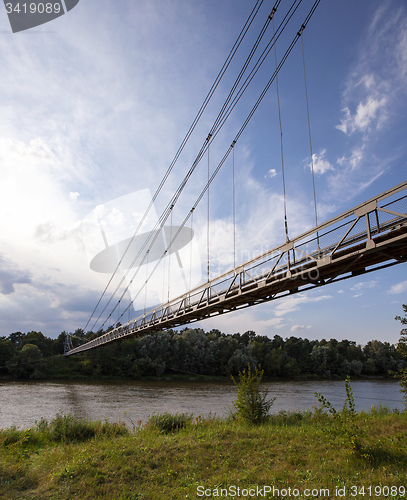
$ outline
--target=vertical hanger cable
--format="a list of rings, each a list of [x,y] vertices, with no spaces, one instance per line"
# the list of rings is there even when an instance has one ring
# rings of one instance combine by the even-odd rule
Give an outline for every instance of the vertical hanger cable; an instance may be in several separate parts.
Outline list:
[[[209,242],[210,234],[210,191],[209,187],[210,177],[210,149],[208,144],[208,167],[207,171],[208,175],[208,179],[207,200],[207,280],[209,283],[210,267],[210,257],[209,253],[210,249],[210,240]]]
[[[314,161],[312,145],[310,120],[309,107],[307,88],[305,60],[303,38],[303,26],[299,33],[301,36],[301,41],[303,62],[304,80],[305,92],[307,112],[308,130],[309,136],[309,140],[311,163],[312,183],[313,187],[314,207],[315,215],[315,223],[317,227],[318,225],[317,207],[316,194],[315,182],[314,167]],[[320,250],[319,239],[319,233],[317,232],[318,251]]]
[[[232,171],[233,201],[233,242],[234,264],[234,269],[236,266],[236,217],[235,196],[235,151],[234,147],[236,143],[237,142],[233,141],[232,161],[233,167]]]
[[[171,268],[171,252],[172,238],[173,218],[173,205],[171,208],[170,227],[170,241],[168,249],[168,303],[170,300],[170,286],[171,272],[170,274]]]
[[[189,290],[191,290],[192,286],[192,254],[193,242],[191,238],[190,247],[190,267],[189,286]],[[191,211],[191,235],[193,235],[193,208]]]
[[[278,76],[276,73],[276,89],[277,97],[278,113],[280,133],[280,143],[281,157],[282,177],[283,189],[284,211],[284,223],[285,227],[286,241],[289,242],[288,224],[287,215],[286,189],[285,180],[284,160],[283,149],[283,136],[282,127],[281,112],[279,95]],[[276,44],[274,44],[275,66],[277,70],[277,57]],[[275,35],[274,28],[274,17],[273,20],[273,36]]]
[[[146,314],[146,310],[147,296],[148,276],[148,265],[149,249],[147,252],[146,273],[145,288],[144,308],[144,315]]]

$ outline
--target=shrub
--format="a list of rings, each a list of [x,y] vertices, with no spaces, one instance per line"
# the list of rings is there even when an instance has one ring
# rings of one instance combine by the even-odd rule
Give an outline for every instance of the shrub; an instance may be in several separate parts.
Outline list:
[[[400,377],[399,381],[400,391],[403,395],[404,405],[404,410],[407,411],[407,368],[404,368],[401,372],[399,376]]]
[[[346,396],[342,410],[343,411],[337,412],[330,402],[326,400],[326,398],[319,393],[314,393],[320,403],[321,407],[316,411],[320,414],[325,407],[338,423],[338,430],[343,435],[344,443],[350,449],[352,453],[362,456],[367,457],[363,452],[361,441],[362,434],[356,423],[356,419],[357,413],[355,407],[354,396],[350,384],[350,378],[348,374],[345,381]]]
[[[239,373],[239,382],[238,384],[232,376],[233,381],[238,388],[237,396],[233,404],[236,409],[236,414],[237,418],[242,420],[251,424],[255,424],[265,420],[269,416],[269,411],[276,398],[268,399],[268,388],[259,389],[263,375],[263,371],[256,367],[254,374],[251,370],[250,364],[248,364],[248,368]]]
[[[162,433],[166,434],[172,432],[178,431],[186,426],[191,423],[193,416],[189,414],[179,414],[177,413],[173,414],[166,412],[162,414],[150,416],[147,422],[147,427],[152,427],[158,429]]]

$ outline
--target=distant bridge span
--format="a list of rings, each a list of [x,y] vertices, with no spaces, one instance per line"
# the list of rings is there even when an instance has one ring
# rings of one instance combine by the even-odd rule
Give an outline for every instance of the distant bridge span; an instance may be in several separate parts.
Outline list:
[[[283,297],[401,263],[407,261],[407,181],[400,184],[283,244],[217,277],[113,330],[87,343],[67,351],[65,355],[69,356],[113,342],[187,324]]]

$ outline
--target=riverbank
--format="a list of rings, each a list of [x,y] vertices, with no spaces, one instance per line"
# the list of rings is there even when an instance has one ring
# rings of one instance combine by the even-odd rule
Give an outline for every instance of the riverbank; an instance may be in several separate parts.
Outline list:
[[[56,427],[60,430],[55,435],[43,424],[27,431],[7,430],[0,431],[0,499],[61,500],[76,498],[83,500],[111,499],[169,499],[221,497],[226,498],[277,498],[277,488],[280,498],[307,495],[328,498],[385,498],[404,498],[402,487],[407,487],[407,413],[380,408],[356,415],[353,422],[343,422],[317,411],[297,413],[280,412],[261,425],[252,427],[229,419],[198,418],[181,430],[166,434],[151,425],[136,426],[130,431],[123,426],[111,424],[102,431],[101,424],[93,424],[93,432],[87,433],[78,425],[76,434],[63,435],[68,427],[60,422]]]

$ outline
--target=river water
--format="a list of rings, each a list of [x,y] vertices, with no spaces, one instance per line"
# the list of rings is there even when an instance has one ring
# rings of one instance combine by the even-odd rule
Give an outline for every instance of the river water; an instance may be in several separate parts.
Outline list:
[[[141,421],[145,422],[149,415],[167,412],[191,413],[204,416],[209,414],[221,416],[226,416],[232,407],[236,394],[236,387],[230,382],[209,382],[160,380],[158,381],[120,381],[104,382],[91,381],[0,381],[0,428],[6,428],[12,425],[22,428],[29,427],[42,417],[50,420],[58,413],[65,414],[70,413],[87,419],[108,420],[114,422],[124,422],[130,427],[138,425]],[[344,381],[280,381],[267,384],[270,396],[276,398],[271,412],[312,409],[317,403],[315,392],[321,393],[338,409],[342,408],[346,396]],[[404,408],[397,380],[358,380],[351,383],[357,410],[368,410],[374,405],[382,404],[392,408]]]

